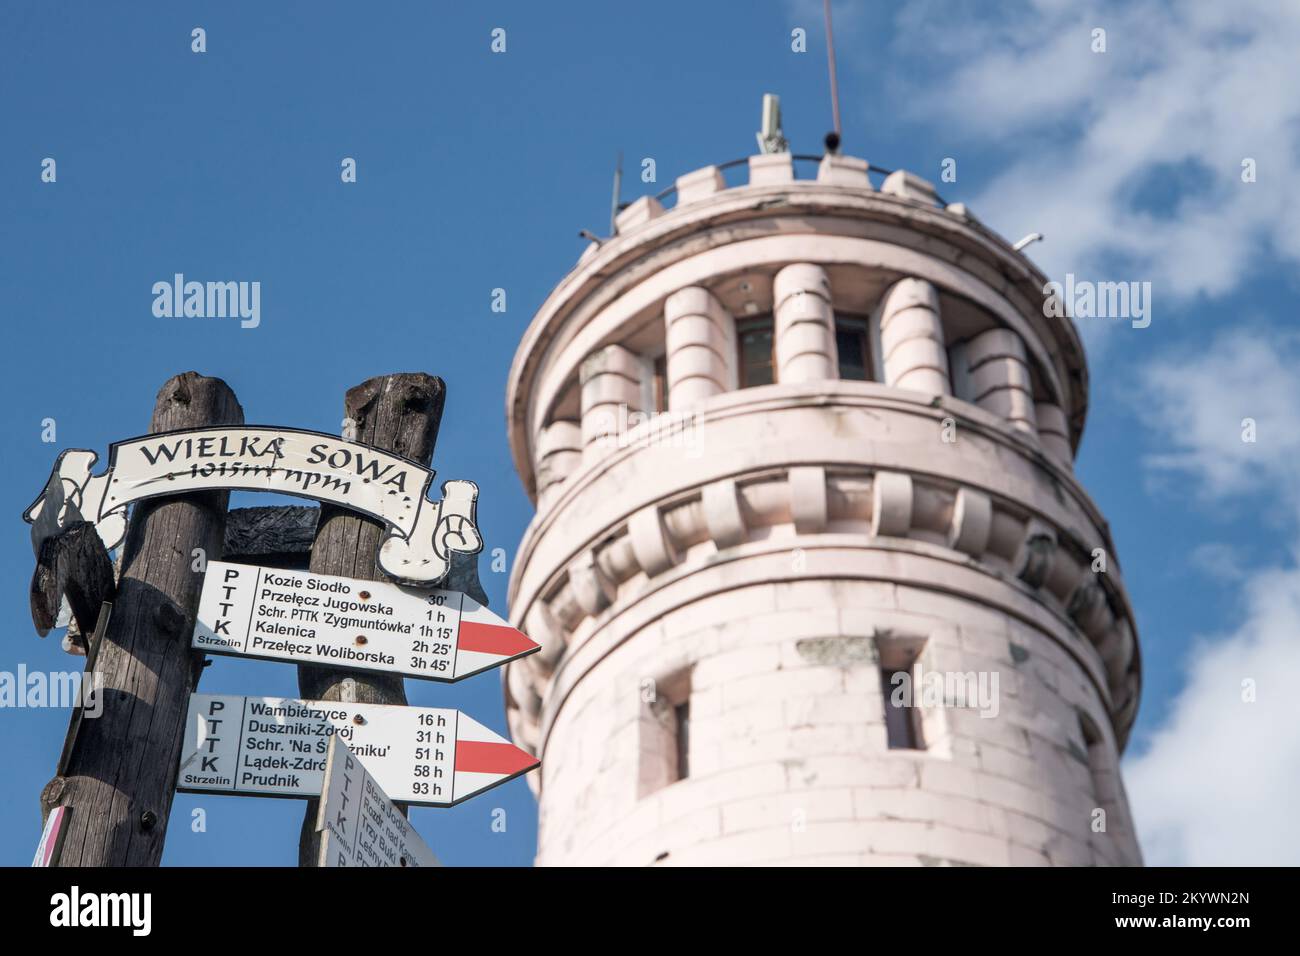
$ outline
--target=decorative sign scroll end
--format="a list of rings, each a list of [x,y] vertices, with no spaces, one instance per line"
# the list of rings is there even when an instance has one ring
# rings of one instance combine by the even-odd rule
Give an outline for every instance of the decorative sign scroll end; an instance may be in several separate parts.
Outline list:
[[[445,580],[451,569],[452,553],[472,555],[483,551],[483,540],[476,524],[476,509],[479,490],[476,484],[467,480],[449,480],[442,485],[443,499],[426,506],[414,531],[407,538],[394,531],[381,543],[377,561],[382,571],[396,582],[419,587],[435,586]]]
[[[82,519],[94,525],[107,550],[111,550],[120,544],[126,533],[126,509],[101,517],[102,506],[111,468],[103,476],[93,476],[92,471],[99,459],[97,452],[86,449],[68,449],[59,454],[43,492],[23,513],[23,520],[32,525],[33,548],[38,556],[43,543]]]

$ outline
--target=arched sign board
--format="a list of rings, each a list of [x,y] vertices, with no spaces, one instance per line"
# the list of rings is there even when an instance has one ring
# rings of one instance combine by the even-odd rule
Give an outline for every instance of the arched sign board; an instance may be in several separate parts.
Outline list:
[[[61,452],[44,491],[22,516],[32,525],[35,546],[77,520],[92,522],[107,548],[117,547],[125,536],[128,504],[142,499],[209,490],[265,491],[311,498],[360,512],[385,523],[389,531],[380,541],[377,561],[381,570],[398,583],[430,588],[447,576],[453,552],[475,554],[483,548],[475,520],[478,487],[468,480],[445,481],[440,501],[427,498],[436,472],[416,462],[371,446],[312,431],[268,426],[218,426],[155,434],[114,443],[110,448],[108,468],[102,475],[91,474],[99,456],[92,450],[74,449]]]

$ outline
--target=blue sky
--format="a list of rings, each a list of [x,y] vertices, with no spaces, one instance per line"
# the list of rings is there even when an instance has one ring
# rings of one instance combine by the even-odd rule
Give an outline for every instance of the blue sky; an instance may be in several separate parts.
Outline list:
[[[25,598],[33,557],[20,513],[40,488],[59,448],[97,448],[144,431],[158,386],[188,368],[229,381],[251,421],[337,432],[344,390],[375,373],[425,369],[446,378],[449,398],[434,463],[440,477],[476,480],[486,546],[513,552],[531,514],[504,441],[503,388],[511,356],[531,314],[584,248],[577,230],[606,231],[614,154],[626,154],[626,199],[664,188],[678,174],[752,153],[762,93],[780,93],[794,151],[815,153],[830,122],[819,3],[379,3],[10,3],[0,17],[0,300],[6,304],[0,501],[9,502],[9,534],[0,537],[0,671],[76,669],[78,663],[32,632]],[[1300,498],[1295,461],[1297,200],[1292,187],[1300,138],[1296,59],[1300,18],[1276,6],[1040,3],[869,3],[836,5],[846,152],[937,181],[944,158],[957,159],[957,180],[939,189],[1012,240],[1037,229],[1048,237],[1029,251],[1050,276],[1152,282],[1153,322],[1143,330],[1109,319],[1081,323],[1090,354],[1093,400],[1077,472],[1110,521],[1140,626],[1145,672],[1143,705],[1127,759],[1128,785],[1149,863],[1300,862],[1300,830],[1289,804],[1300,777],[1300,742],[1289,697],[1300,675],[1300,571],[1295,564]],[[166,864],[289,864],[295,860],[299,802],[177,795]],[[0,863],[27,863],[39,835],[38,791],[49,778],[68,721],[58,710],[0,710]],[[534,848],[535,806],[524,782],[518,781],[452,810],[416,809],[415,824],[447,864],[528,864]],[[261,281],[262,324],[154,318],[150,287],[179,271],[194,279]],[[407,682],[412,703],[458,707],[504,733],[499,678],[489,673],[454,687]],[[221,658],[204,673],[203,691],[292,695],[292,667]],[[495,611],[504,612],[506,576],[482,574]],[[640,158],[654,157],[660,182],[639,183]],[[358,183],[340,182],[342,158],[357,159]],[[791,52],[791,29],[807,29],[808,53]],[[207,53],[190,52],[193,27],[207,30]],[[190,832],[191,810],[207,810],[207,833]],[[57,183],[40,182],[43,158],[57,160]],[[494,27],[506,29],[507,52],[489,52]],[[57,421],[57,445],[41,443],[43,419]],[[1258,421],[1257,442],[1240,441],[1244,417]],[[1257,181],[1241,182],[1242,159],[1256,160]],[[494,288],[506,289],[507,311],[490,311]],[[1240,699],[1244,679],[1259,683],[1255,702]],[[1107,30],[1105,53],[1091,50],[1097,27]],[[506,833],[491,829],[495,809],[506,810]]]

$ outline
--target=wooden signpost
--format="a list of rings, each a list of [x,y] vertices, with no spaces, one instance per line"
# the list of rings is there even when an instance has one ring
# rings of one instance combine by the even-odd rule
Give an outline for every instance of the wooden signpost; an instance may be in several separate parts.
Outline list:
[[[68,601],[87,645],[104,691],[103,715],[93,721],[73,721],[57,775],[41,795],[47,823],[39,859],[47,865],[158,865],[174,791],[308,798],[298,853],[301,865],[436,865],[437,861],[402,817],[407,802],[448,807],[537,767],[538,760],[455,709],[407,707],[402,676],[439,681],[460,680],[540,649],[487,608],[475,567],[483,542],[476,525],[477,487],[469,481],[445,481],[439,501],[427,497],[435,475],[429,467],[445,397],[443,380],[420,373],[381,376],[349,390],[345,399],[346,438],[292,428],[242,425],[242,411],[226,384],[188,372],[163,386],[149,436],[112,444],[106,471],[95,476],[96,453],[77,449],[60,455],[41,495],[25,512],[39,561],[32,589],[32,617],[42,634],[55,625],[61,602]],[[193,693],[207,652],[297,663],[302,700]],[[319,515],[302,508],[243,509],[229,542],[272,565],[221,561],[229,493],[231,489],[280,492],[318,499]],[[114,583],[106,549],[122,546],[121,578]],[[346,832],[347,804],[356,803],[361,831]],[[300,564],[304,537],[315,527],[308,569]]]
[[[108,549],[121,545],[126,535],[128,505],[141,500],[208,490],[264,491],[314,498],[360,512],[384,524],[386,532],[376,546],[380,565],[389,577],[415,585],[434,585],[449,572],[451,552],[477,553],[483,546],[474,522],[478,488],[470,481],[446,481],[441,501],[431,501],[425,496],[436,475],[430,468],[377,448],[316,432],[281,427],[243,426],[187,429],[116,442],[110,448],[109,465],[102,475],[91,475],[98,456],[93,450],[67,450],[58,457],[46,489],[23,515],[35,527],[44,520],[50,488],[62,488],[63,498],[58,524],[83,518],[93,524]]]
[[[343,421],[350,423],[355,439],[419,462],[431,462],[447,393],[443,379],[416,372],[371,378],[348,390],[343,400]],[[379,576],[377,551],[386,529],[372,519],[332,505],[323,505],[307,569],[313,573],[339,575],[370,581]],[[298,667],[299,693],[305,699],[404,705],[407,701],[402,676],[301,663]],[[318,863],[320,836],[315,827],[318,810],[317,800],[309,800],[304,811],[299,840],[299,865],[310,868]]]
[[[154,497],[137,505],[122,539],[121,572],[105,633],[91,636],[100,643],[95,665],[104,699],[101,716],[80,722],[64,763],[40,796],[45,819],[58,807],[71,808],[57,866],[156,866],[160,859],[175,786],[175,771],[189,696],[196,682],[197,667],[186,638],[199,600],[200,577],[191,568],[194,550],[219,557],[228,499],[226,491],[209,490],[193,494]],[[231,389],[223,381],[189,372],[171,378],[159,391],[150,427],[153,432],[242,423],[243,413]],[[59,518],[71,524],[80,519],[76,489],[68,486],[65,507]]]

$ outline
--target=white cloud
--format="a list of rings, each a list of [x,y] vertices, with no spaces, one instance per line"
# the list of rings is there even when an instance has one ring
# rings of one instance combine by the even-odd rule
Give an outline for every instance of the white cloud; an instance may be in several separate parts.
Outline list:
[[[1300,818],[1295,809],[1296,792],[1300,791],[1300,728],[1296,720],[1296,690],[1300,682],[1300,571],[1293,568],[1256,575],[1243,592],[1247,611],[1238,629],[1225,638],[1197,646],[1191,654],[1185,687],[1173,703],[1168,720],[1150,739],[1146,752],[1125,762],[1124,776],[1148,865],[1295,865],[1300,862]],[[1256,701],[1243,701],[1243,681],[1254,681]]]
[[[1250,560],[1238,547],[1222,542],[1206,542],[1194,547],[1188,558],[1188,564],[1209,578],[1227,581],[1240,581],[1246,578]]]
[[[1242,623],[1228,634],[1198,640],[1188,653],[1185,685],[1172,703],[1166,723],[1150,737],[1143,752],[1126,760],[1125,776],[1147,863],[1170,865],[1275,865],[1300,863],[1300,819],[1295,812],[1295,794],[1300,791],[1300,724],[1295,719],[1295,695],[1300,683],[1300,571],[1294,560],[1286,567],[1253,572],[1244,580],[1235,553],[1230,581],[1238,581]],[[1293,371],[1300,359],[1300,341],[1293,337],[1223,333],[1193,355],[1171,355],[1145,371],[1142,402],[1144,420],[1168,451],[1149,457],[1148,466],[1185,477],[1202,498],[1217,501],[1264,491],[1264,501],[1277,502],[1278,521],[1295,538],[1300,510],[1300,440],[1293,421],[1300,404],[1300,385]],[[1241,442],[1240,418],[1253,415],[1259,423],[1258,441],[1252,445]],[[1242,681],[1255,681],[1256,701],[1244,702]]]
[[[1137,409],[1142,422],[1158,436],[1162,450],[1145,456],[1145,465],[1159,476],[1192,477],[1194,494],[1204,499],[1259,492],[1292,505],[1300,504],[1300,478],[1295,471],[1300,459],[1300,429],[1295,426],[1300,403],[1300,377],[1294,372],[1300,355],[1300,336],[1274,331],[1252,331],[1248,329],[1221,333],[1213,340],[1198,339],[1196,351],[1171,354],[1147,367]],[[1253,441],[1244,441],[1253,422]]]
[[[913,78],[891,101],[907,105],[909,116],[931,128],[941,123],[951,129],[955,156],[963,145],[995,149],[1005,160],[1004,170],[969,201],[973,210],[1011,238],[1039,230],[1049,239],[1031,250],[1049,275],[1152,281],[1157,295],[1174,301],[1201,293],[1220,296],[1248,277],[1263,251],[1284,259],[1300,259],[1300,232],[1293,228],[1300,206],[1294,173],[1300,166],[1300,5],[1261,0],[1170,5],[1152,0],[1100,5],[1091,10],[1056,1],[1023,3],[1010,15],[991,16],[986,3],[950,9],[915,0],[897,16],[896,54],[921,58],[939,77],[927,76],[920,90]],[[1258,163],[1258,182],[1241,182],[1241,161],[1248,156]],[[1092,29],[1106,29],[1107,52],[1091,52]],[[1161,182],[1177,175],[1177,191]]]

